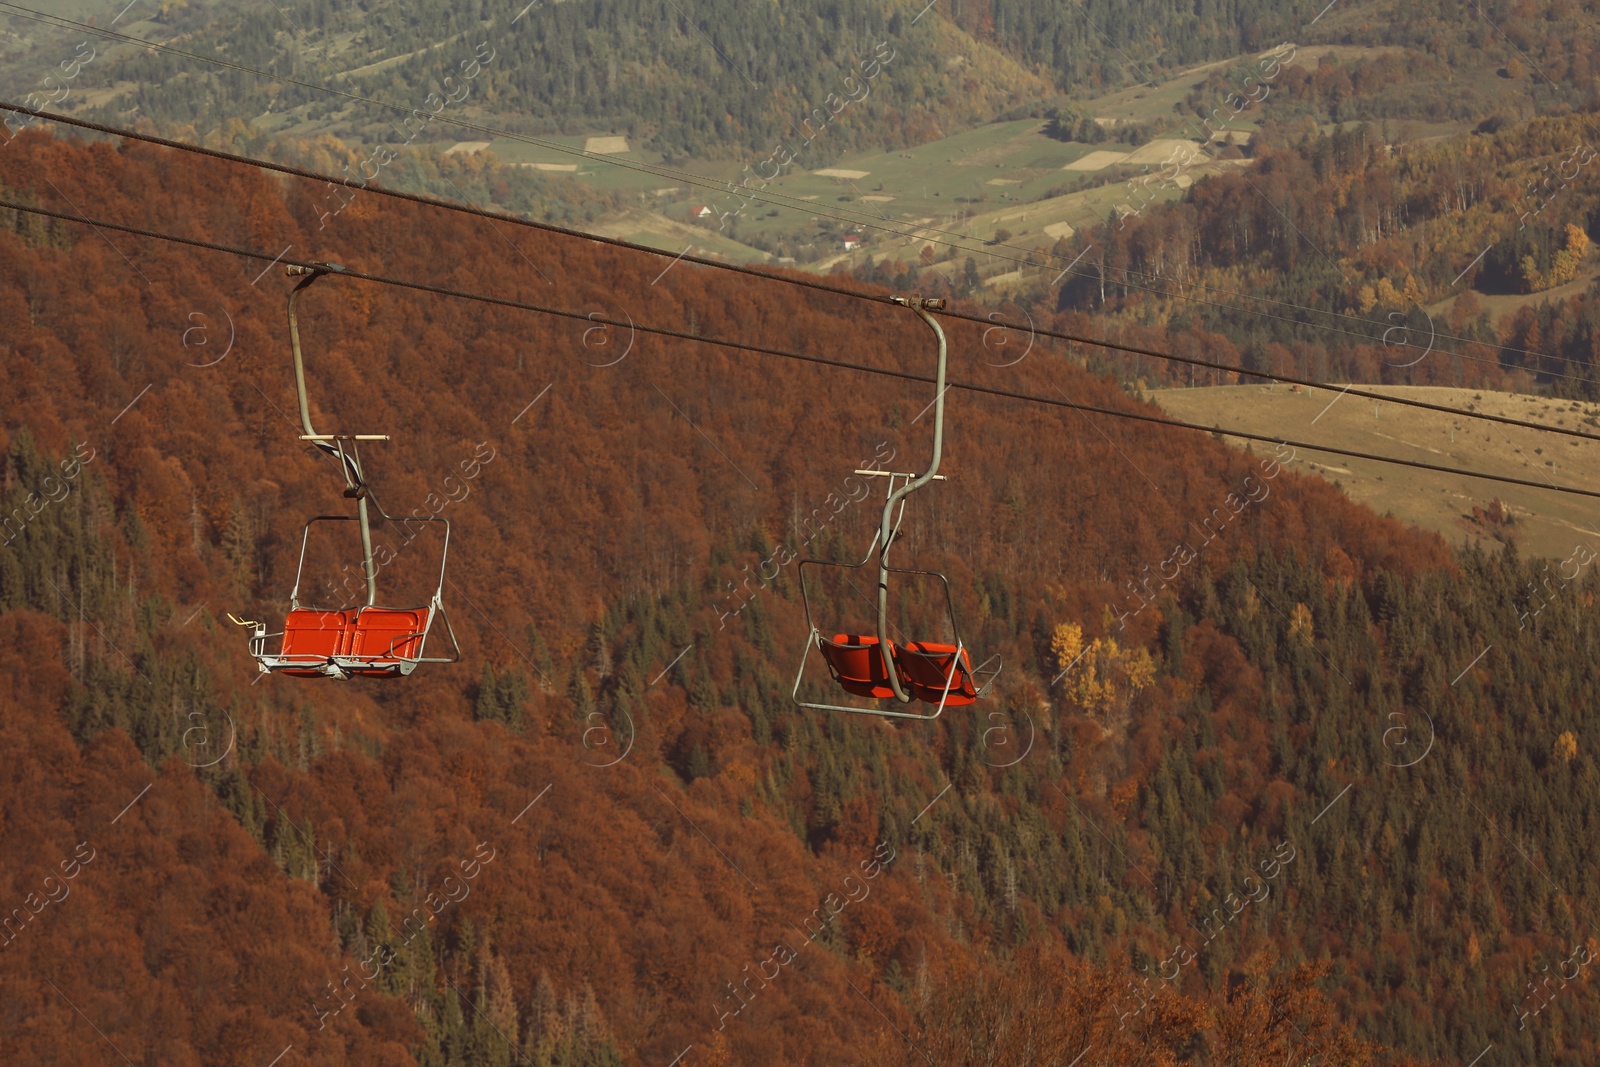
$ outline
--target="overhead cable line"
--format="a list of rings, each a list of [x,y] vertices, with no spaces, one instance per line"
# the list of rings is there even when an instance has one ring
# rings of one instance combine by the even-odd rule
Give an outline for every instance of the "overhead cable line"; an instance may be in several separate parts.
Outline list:
[[[201,62],[308,89],[410,116],[417,110],[381,100],[174,47],[2,1],[0,6],[27,20],[53,26],[67,26]],[[994,253],[991,246],[973,247],[955,241],[919,236],[930,232],[969,241],[967,235],[933,226],[906,230],[875,222],[863,212],[828,211],[801,198],[763,189],[750,192],[749,200],[819,215],[860,228],[879,230],[914,241],[922,240],[958,251],[987,255],[1025,268],[1030,260]],[[733,192],[734,184],[664,166],[626,160],[458,118],[435,115],[441,122],[472,132],[520,142],[599,163],[679,181],[701,188]],[[1171,299],[1176,299],[1379,342],[1372,334],[1336,328],[1289,317],[1246,309],[1130,281],[1128,276],[1140,273],[1113,267],[1125,275],[1121,285]],[[1480,362],[1499,363],[1447,349],[1440,353]],[[1312,313],[1344,318],[1353,318],[1340,312],[1322,311],[1292,304]],[[1037,250],[1002,242],[999,246],[1031,255]],[[1547,354],[1518,349],[1506,350],[1547,359],[1558,358]],[[1097,275],[1071,270],[1075,260],[1062,271],[1086,279]],[[1378,327],[1383,324],[1355,316],[1355,321]],[[1047,257],[1058,261],[1066,257],[1047,251]],[[1559,372],[1551,372],[1558,377],[1582,380]]]
[[[340,267],[333,269],[342,276],[444,296],[619,328],[627,328],[648,334],[925,384],[937,384],[934,377],[703,335],[567,309],[557,308]],[[1072,401],[947,380],[945,387],[1007,399],[1069,409],[1177,429],[1191,430],[1395,465],[1591,498],[1600,498],[1600,491],[1444,466],[1223,427],[1205,425]],[[176,235],[0,199],[0,208],[260,261],[329,271],[331,265]]]
[[[1341,386],[1277,372],[1264,371],[1083,335],[1037,328],[1031,325],[947,309],[937,314],[990,327],[1025,331],[1041,336],[1194,367],[1267,379],[1272,381],[1462,417],[1599,442],[1600,434],[1432,403],[1412,398],[1391,396],[1347,385]],[[687,254],[672,256],[669,252],[617,238],[600,236],[507,213],[368,184],[363,189],[383,196],[630,250],[731,271],[762,280],[781,282],[872,303],[890,304],[888,297],[790,275],[776,274],[741,265]],[[25,107],[0,100],[0,110],[9,110],[72,126],[325,183],[348,185],[343,179],[297,167]]]

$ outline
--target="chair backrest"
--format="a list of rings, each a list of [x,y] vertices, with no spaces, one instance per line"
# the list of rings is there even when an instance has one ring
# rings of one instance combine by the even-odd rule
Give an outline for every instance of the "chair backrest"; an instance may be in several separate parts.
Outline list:
[[[854,695],[876,699],[892,698],[894,694],[890,684],[877,636],[837,634],[831,640],[818,637],[818,646],[836,681],[848,692]],[[886,649],[892,661],[895,654],[895,647],[891,641]]]
[[[349,645],[348,636],[355,612],[336,610],[296,609],[289,612],[286,618],[280,657],[293,660],[322,661],[346,654]]]
[[[364,608],[358,611],[351,646],[347,655],[357,659],[387,661],[418,658],[431,620],[431,608],[424,607],[413,609]]]
[[[911,642],[895,651],[895,662],[909,682],[913,696],[936,705],[942,701],[946,707],[964,706],[976,702],[977,696],[967,650],[948,643],[924,642]],[[948,682],[949,688],[948,696],[944,693]]]

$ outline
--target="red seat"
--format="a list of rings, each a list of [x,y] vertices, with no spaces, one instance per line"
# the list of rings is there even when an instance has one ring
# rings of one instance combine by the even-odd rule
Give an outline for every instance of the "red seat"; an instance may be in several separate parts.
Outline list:
[[[837,634],[831,641],[819,637],[818,644],[833,676],[846,691],[857,696],[877,699],[894,698],[894,691],[890,684],[883,657],[879,649],[879,639],[875,636]],[[890,641],[888,651],[891,660],[897,655],[894,645]]]
[[[912,642],[894,651],[895,661],[902,674],[909,682],[913,695],[923,701],[937,705],[942,701],[947,708],[974,704],[977,694],[971,674],[971,666],[966,649],[952,644],[929,642]],[[944,693],[948,683],[948,696]]]
[[[252,640],[252,652],[266,670],[304,677],[333,676],[397,677],[410,674],[420,660],[433,612],[429,606],[415,609],[365,608],[351,610],[294,609],[287,614],[280,651],[275,655],[265,653],[265,627],[259,624]]]
[[[421,646],[428,627],[429,608],[412,609],[365,608],[356,613],[355,626],[350,647],[345,654],[349,658],[371,662],[371,668],[356,665],[351,668],[354,673],[393,674],[399,667],[396,661],[417,659],[421,654]]]
[[[347,654],[349,643],[348,637],[355,613],[335,610],[296,609],[289,612],[286,618],[279,660],[306,665],[284,668],[284,673],[312,676],[321,675],[323,664],[335,657]]]

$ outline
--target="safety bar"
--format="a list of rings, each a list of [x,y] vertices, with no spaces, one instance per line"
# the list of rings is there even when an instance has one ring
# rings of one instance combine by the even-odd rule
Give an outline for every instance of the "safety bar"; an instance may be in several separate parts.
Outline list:
[[[399,525],[412,521],[442,523],[444,530],[439,572],[439,581],[432,599],[442,608],[442,594],[451,533],[451,522],[441,516],[408,516],[399,520],[385,513],[380,504],[373,500],[378,512],[385,521]],[[303,528],[302,543],[293,590],[290,599],[290,610],[300,610],[299,595],[312,525],[319,521],[336,522],[361,522],[365,531],[366,525],[362,518],[345,515],[317,515],[308,520]],[[382,607],[372,600],[367,607]],[[370,559],[370,552],[364,542],[364,551],[368,551],[366,558]]]
[[[290,264],[285,266],[285,275],[290,277],[303,276],[312,276],[322,273],[336,273],[343,272],[347,269],[342,265],[331,262],[317,262],[308,265]]]
[[[364,441],[377,441],[386,442],[391,440],[390,435],[382,434],[301,434],[298,439],[305,441],[336,441],[341,440]]]
[[[914,479],[918,476],[914,473],[900,473],[873,469],[867,470],[859,469],[852,472],[857,475],[867,476]],[[933,480],[943,481],[948,479],[943,475],[934,475]]]

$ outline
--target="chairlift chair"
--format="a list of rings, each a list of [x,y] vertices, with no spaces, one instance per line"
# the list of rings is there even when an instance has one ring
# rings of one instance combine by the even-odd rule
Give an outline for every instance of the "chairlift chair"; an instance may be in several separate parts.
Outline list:
[[[958,627],[948,581],[940,572],[892,567],[889,563],[889,551],[898,535],[907,497],[930,482],[946,480],[937,472],[941,461],[947,348],[944,333],[929,311],[943,309],[943,299],[894,298],[896,302],[911,308],[931,327],[938,341],[933,453],[928,469],[920,474],[858,469],[855,475],[886,478],[888,488],[880,525],[861,562],[851,564],[811,559],[801,561],[798,571],[808,630],[791,699],[800,707],[813,710],[846,712],[923,720],[936,719],[946,707],[967,706],[988,695],[1002,668],[998,654],[974,668]],[[830,638],[815,624],[806,583],[806,567],[830,567],[848,571],[863,568],[876,550],[878,555],[877,622],[876,633],[835,633]],[[908,641],[897,645],[888,634],[888,595],[890,574],[937,579],[942,586],[954,642]],[[851,696],[906,705],[916,701],[935,706],[930,714],[901,709],[892,705],[865,707],[807,701],[800,696],[811,650],[817,650],[834,682]]]
[[[379,605],[369,517],[369,501],[383,520],[392,522],[370,490],[361,465],[358,442],[389,441],[388,434],[318,434],[311,422],[296,310],[299,293],[325,274],[344,270],[336,264],[288,265],[288,276],[303,276],[288,298],[288,318],[297,392],[303,432],[299,437],[338,460],[345,484],[344,497],[355,500],[357,515],[318,515],[304,526],[300,556],[283,630],[270,634],[265,623],[229,617],[237,624],[251,628],[248,647],[263,673],[332,678],[409,676],[420,663],[446,663],[459,661],[460,648],[443,605],[442,594],[450,531],[450,521],[439,516],[406,518],[406,522],[436,522],[444,525],[438,586],[425,606],[400,608]],[[367,603],[354,609],[320,609],[301,606],[300,589],[312,525],[322,521],[359,523]],[[427,641],[436,621],[442,621],[453,650],[449,657],[426,656]],[[268,651],[268,641],[277,640],[276,651]]]

